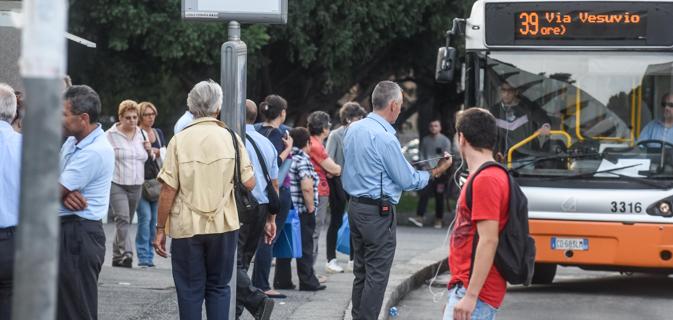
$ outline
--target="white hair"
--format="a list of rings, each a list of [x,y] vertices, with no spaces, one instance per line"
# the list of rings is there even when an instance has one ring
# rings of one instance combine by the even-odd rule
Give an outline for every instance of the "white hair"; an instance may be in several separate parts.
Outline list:
[[[0,121],[5,121],[9,123],[15,118],[17,109],[17,104],[15,92],[13,88],[7,84],[3,83],[0,83]]]
[[[222,105],[223,95],[220,85],[211,80],[206,81],[202,81],[196,84],[188,94],[187,103],[190,112],[197,118],[208,116],[210,116],[218,112]]]
[[[402,91],[399,85],[391,81],[380,81],[376,86],[372,94],[372,105],[374,110],[379,110],[383,109],[389,105],[391,101],[396,101],[402,98]]]

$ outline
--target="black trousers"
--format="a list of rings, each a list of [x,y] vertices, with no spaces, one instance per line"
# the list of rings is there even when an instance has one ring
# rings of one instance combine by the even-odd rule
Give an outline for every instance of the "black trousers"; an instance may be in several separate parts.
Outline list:
[[[434,195],[435,201],[435,217],[440,220],[443,218],[444,208],[444,202],[447,186],[447,180],[444,176],[434,180],[425,187],[420,193],[419,197],[419,201],[417,209],[417,216],[424,216],[428,203],[430,197]]]
[[[328,262],[336,258],[336,250],[338,231],[343,222],[343,216],[345,212],[346,204],[348,201],[348,197],[343,188],[340,177],[328,178],[328,182],[330,190],[329,202],[330,208],[330,222],[327,233],[326,240],[326,254]],[[351,261],[353,258],[352,249],[350,256]]]
[[[269,278],[272,261],[272,245],[265,244],[261,238],[255,256],[255,261],[252,276],[253,286],[265,291],[271,290],[271,286],[269,282]],[[278,240],[278,236],[283,229],[292,204],[289,188],[280,186],[279,191],[280,209],[275,218],[277,228],[276,237],[274,238],[274,242]]]
[[[316,224],[315,214],[299,213],[301,229],[302,245],[302,257],[296,260],[300,288],[318,288],[320,284],[315,274],[313,267],[313,234]],[[291,279],[291,259],[279,258],[276,261],[276,269],[274,277],[274,287],[279,288],[286,288],[292,286]]]
[[[266,297],[263,291],[253,286],[250,278],[247,273],[252,258],[260,241],[263,236],[266,220],[268,213],[268,204],[260,205],[257,216],[253,218],[247,223],[242,224],[239,231],[237,263],[236,315],[238,319],[242,314],[245,307],[253,316]]]
[[[364,204],[351,199],[349,205],[349,221],[351,230],[352,248],[354,255],[354,277],[352,293],[352,319],[357,320],[363,319],[370,320],[377,319],[381,308],[385,291],[387,285],[396,247],[396,209],[393,205],[392,215],[380,216],[378,205]]]
[[[229,314],[231,291],[229,285],[234,269],[235,250],[237,244],[238,230],[223,233],[198,235],[188,238],[172,239],[171,252],[172,271],[177,293],[180,320],[202,320],[202,306],[205,298],[207,319],[227,319]]]
[[[15,227],[9,227],[7,228],[0,228],[0,320],[11,320],[12,291],[13,289],[13,279],[15,244]]]
[[[97,319],[98,293],[97,289],[98,279],[104,261],[105,251],[105,235],[101,221],[86,220],[75,216],[61,218],[59,263],[58,296],[57,318],[61,320],[80,319]]]

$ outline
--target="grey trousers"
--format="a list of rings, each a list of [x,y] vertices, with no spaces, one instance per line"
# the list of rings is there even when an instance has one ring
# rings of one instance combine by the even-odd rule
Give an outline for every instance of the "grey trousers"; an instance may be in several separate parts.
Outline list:
[[[319,244],[319,238],[322,230],[328,225],[329,221],[327,214],[329,203],[329,196],[319,196],[318,205],[315,216],[316,220],[316,225],[315,229],[313,233],[313,263],[314,267],[317,260]]]
[[[125,257],[133,257],[133,246],[134,240],[131,236],[130,228],[141,194],[141,185],[119,185],[113,182],[111,187],[110,196],[110,203],[112,216],[116,225],[115,234],[112,247],[113,251],[113,262],[121,261]]]
[[[392,213],[386,216],[380,216],[378,206],[358,202],[351,198],[349,205],[349,220],[354,261],[354,277],[352,293],[352,316],[354,320],[365,319],[370,320],[378,318],[387,285],[396,247],[396,208],[393,207]]]

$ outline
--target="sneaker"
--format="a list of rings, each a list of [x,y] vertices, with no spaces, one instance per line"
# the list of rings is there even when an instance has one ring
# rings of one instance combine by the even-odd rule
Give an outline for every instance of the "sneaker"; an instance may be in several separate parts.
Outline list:
[[[344,269],[338,265],[337,260],[335,259],[331,259],[326,265],[325,269],[327,273],[343,273],[344,271]]]
[[[351,260],[348,262],[347,269],[347,270],[352,272],[354,269],[354,262],[355,261]]]
[[[416,226],[420,228],[421,227],[423,227],[423,221],[422,217],[409,217],[408,220],[410,222]]]
[[[438,219],[438,220],[435,221],[434,228],[437,229],[442,229],[443,225],[442,226],[442,221]]]
[[[114,261],[113,259],[112,264],[113,267],[117,267],[132,268],[132,258],[128,256],[125,256],[120,259],[121,260]]]

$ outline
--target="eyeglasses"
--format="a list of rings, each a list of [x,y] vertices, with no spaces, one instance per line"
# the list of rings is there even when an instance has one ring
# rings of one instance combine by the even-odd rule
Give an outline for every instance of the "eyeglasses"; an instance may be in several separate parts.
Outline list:
[[[673,102],[662,102],[662,106],[665,107],[673,108]]]
[[[144,113],[143,116],[146,117],[152,116],[156,116],[156,113]]]
[[[139,118],[136,116],[124,116],[126,117],[122,117],[126,120],[136,120]]]

